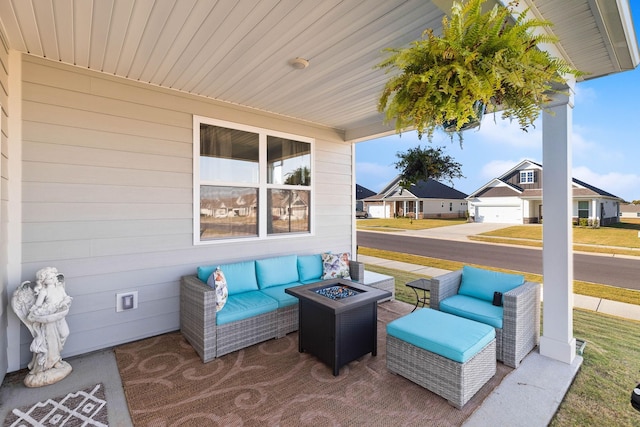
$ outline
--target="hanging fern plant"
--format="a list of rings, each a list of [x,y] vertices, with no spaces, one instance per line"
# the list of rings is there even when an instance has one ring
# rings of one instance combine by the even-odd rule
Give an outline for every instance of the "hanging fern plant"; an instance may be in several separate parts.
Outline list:
[[[544,106],[550,99],[554,83],[564,84],[566,75],[578,76],[583,75],[564,61],[537,48],[540,43],[556,43],[556,38],[544,32],[534,34],[534,29],[550,27],[551,22],[526,18],[526,12],[514,15],[515,2],[509,3],[508,7],[497,5],[482,14],[482,4],[487,0],[469,0],[465,2],[454,1],[450,18],[444,17],[442,35],[437,37],[432,29],[426,29],[421,40],[412,42],[408,48],[386,49],[392,54],[377,66],[394,74],[387,82],[379,99],[378,110],[385,113],[386,122],[394,121],[397,132],[409,127],[415,128],[420,139],[424,133],[431,140],[434,130],[439,127],[455,133],[473,126],[474,119],[480,121],[485,107],[490,111],[502,111],[502,117],[516,120],[525,132],[539,116]]]

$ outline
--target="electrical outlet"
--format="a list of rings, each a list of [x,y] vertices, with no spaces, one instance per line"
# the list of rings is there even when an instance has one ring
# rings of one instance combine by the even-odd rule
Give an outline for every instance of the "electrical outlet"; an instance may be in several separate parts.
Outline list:
[[[120,293],[116,294],[116,311],[119,312],[132,309],[136,309],[138,306],[138,291],[133,291],[129,292]]]

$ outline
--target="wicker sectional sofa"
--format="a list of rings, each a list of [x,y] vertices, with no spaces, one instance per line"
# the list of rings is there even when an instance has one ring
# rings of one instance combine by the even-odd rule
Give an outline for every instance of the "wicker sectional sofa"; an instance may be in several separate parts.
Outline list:
[[[208,278],[218,265],[200,266],[196,275],[182,276],[180,295],[180,325],[182,334],[194,348],[205,363],[225,354],[274,338],[279,338],[298,329],[298,299],[284,292],[285,288],[321,281],[323,271],[321,254],[312,255],[291,255],[219,265],[226,277],[229,296],[223,309],[216,313],[216,291],[206,283]],[[356,261],[349,261],[350,278],[357,283],[364,279],[364,265]]]
[[[497,272],[465,266],[461,269],[431,279],[430,296],[430,308],[491,325],[495,328],[496,338],[496,358],[508,366],[517,368],[524,357],[539,343],[540,329],[540,283],[524,282],[524,276]],[[493,300],[495,291],[500,291],[502,295],[496,305]]]

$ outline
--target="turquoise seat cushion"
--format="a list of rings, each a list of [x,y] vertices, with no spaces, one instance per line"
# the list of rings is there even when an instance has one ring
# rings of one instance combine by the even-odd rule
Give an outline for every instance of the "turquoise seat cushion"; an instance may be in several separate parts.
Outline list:
[[[244,292],[258,290],[258,284],[256,278],[256,272],[255,261],[251,261],[239,262],[235,263],[219,265],[226,279],[227,283],[228,294],[231,295]],[[198,278],[206,283],[209,277],[218,265],[200,266],[197,270]]]
[[[314,281],[320,280],[323,273],[322,258],[320,254],[310,255],[298,256],[297,262],[298,266],[299,280],[304,283],[308,282],[311,283]]]
[[[278,306],[278,302],[274,299],[266,295],[260,291],[248,291],[250,292],[239,293],[229,296],[226,303],[222,309],[216,313],[216,324],[221,325],[245,319],[273,311],[277,310]]]
[[[298,267],[296,255],[290,255],[257,260],[255,261],[256,265],[256,276],[260,290],[274,286],[278,286],[298,281]]]
[[[457,362],[464,363],[480,351],[495,338],[495,329],[488,325],[427,308],[423,308],[390,322],[387,326],[387,334],[415,346]]]
[[[305,284],[303,285],[310,284],[320,282],[324,279],[317,278],[319,279],[313,279],[301,281],[301,284]]]
[[[524,275],[519,275],[492,271],[468,266],[463,266],[462,278],[458,293],[459,294],[482,299],[486,301],[493,302],[494,292],[505,293],[523,284],[524,282]]]
[[[299,302],[297,298],[289,294],[285,293],[285,289],[302,285],[298,282],[288,284],[279,286],[273,286],[260,291],[272,298],[278,302],[278,307],[281,308],[296,304]]]
[[[491,303],[480,299],[463,295],[456,295],[451,297],[447,298],[440,302],[440,310],[447,313],[484,323],[500,329],[503,327],[503,306],[495,306]]]

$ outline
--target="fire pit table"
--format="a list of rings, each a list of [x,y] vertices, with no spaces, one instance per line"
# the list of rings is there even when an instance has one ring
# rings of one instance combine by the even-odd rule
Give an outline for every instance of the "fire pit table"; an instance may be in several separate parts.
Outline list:
[[[286,289],[285,292],[299,298],[299,352],[307,352],[315,356],[333,369],[333,375],[337,376],[342,366],[368,353],[377,356],[377,301],[391,296],[390,292],[355,283],[345,279],[334,279]]]

